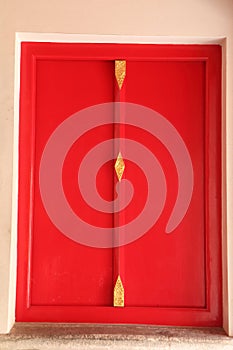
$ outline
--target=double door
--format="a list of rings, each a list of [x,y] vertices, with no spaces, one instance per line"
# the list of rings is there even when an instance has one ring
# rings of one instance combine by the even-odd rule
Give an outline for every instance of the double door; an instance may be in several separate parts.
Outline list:
[[[221,325],[220,206],[220,79],[221,55],[219,46],[190,46],[23,43],[21,58],[19,173],[19,222],[17,300],[16,316],[18,321],[64,322],[143,323],[178,325]]]

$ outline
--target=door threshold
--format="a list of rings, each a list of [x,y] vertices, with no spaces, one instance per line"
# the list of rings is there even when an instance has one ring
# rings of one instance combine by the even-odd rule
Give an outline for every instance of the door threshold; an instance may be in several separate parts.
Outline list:
[[[142,349],[150,347],[164,349],[168,349],[172,346],[177,346],[181,349],[183,345],[187,350],[199,346],[203,349],[209,348],[210,344],[215,349],[221,349],[225,346],[233,345],[233,338],[228,337],[222,328],[210,328],[172,327],[145,325],[80,324],[66,323],[16,323],[8,335],[0,335],[0,349],[22,349],[27,350],[35,349],[39,350],[50,349],[96,349],[110,348],[129,349]]]

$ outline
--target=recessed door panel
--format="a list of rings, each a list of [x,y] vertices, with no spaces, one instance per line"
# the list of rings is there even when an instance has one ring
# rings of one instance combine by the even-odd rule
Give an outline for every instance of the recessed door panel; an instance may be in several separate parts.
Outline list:
[[[102,103],[113,99],[113,61],[87,61],[39,59],[36,63],[34,104],[35,121],[34,130],[35,134],[33,198],[31,255],[30,270],[30,305],[98,305],[111,306],[113,282],[112,277],[112,249],[96,249],[75,243],[66,237],[57,229],[44,208],[39,187],[39,168],[45,145],[49,138],[57,127],[62,124],[64,120],[75,112],[94,103]],[[78,187],[78,173],[80,164],[83,158],[95,144],[106,139],[113,139],[113,125],[109,124],[83,135],[70,149],[63,166],[63,189],[70,206],[83,220],[95,225],[111,227],[113,222],[113,215],[97,212],[85,204]],[[101,175],[97,180],[97,189],[103,185],[102,194],[106,199],[111,200],[113,195],[113,169],[112,164],[107,164],[101,168]],[[54,198],[54,206],[56,206],[56,198]]]
[[[127,282],[127,288],[126,299],[130,305],[169,307],[198,307],[202,308],[206,306],[205,256],[205,164],[204,160],[205,138],[205,106],[206,90],[205,86],[206,72],[206,62],[170,60],[172,61],[156,61],[128,62],[127,70],[126,99],[132,102],[147,106],[157,111],[169,121],[182,136],[191,156],[194,174],[194,185],[191,202],[183,220],[177,228],[170,234],[165,234],[167,222],[174,206],[179,188],[179,183],[176,165],[166,146],[153,137],[153,135],[136,128],[126,128],[125,134],[126,138],[136,139],[154,153],[161,164],[166,175],[167,187],[167,195],[165,208],[159,219],[149,232],[136,242],[125,247],[125,278]],[[141,192],[139,196],[143,199],[145,191],[142,179],[134,173],[134,169],[129,165],[126,169],[126,174]],[[125,217],[131,216],[135,210],[135,203],[129,208],[130,214],[125,213]],[[192,275],[192,284],[187,282]]]

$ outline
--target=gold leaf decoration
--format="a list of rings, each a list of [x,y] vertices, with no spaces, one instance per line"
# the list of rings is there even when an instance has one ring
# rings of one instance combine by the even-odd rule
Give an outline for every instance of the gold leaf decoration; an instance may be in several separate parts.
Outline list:
[[[119,274],[114,288],[114,307],[124,307],[124,288],[120,277]]]
[[[121,154],[121,152],[119,152],[117,159],[115,163],[115,170],[119,181],[121,181],[122,176],[124,172],[125,166],[125,164]]]
[[[120,89],[121,89],[126,75],[126,61],[124,60],[115,60],[115,75],[119,88]]]

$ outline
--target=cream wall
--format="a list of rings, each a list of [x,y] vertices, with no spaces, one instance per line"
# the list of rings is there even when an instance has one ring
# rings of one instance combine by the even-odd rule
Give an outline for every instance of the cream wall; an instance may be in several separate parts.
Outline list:
[[[19,32],[95,34],[113,34],[147,36],[162,36],[161,41],[169,42],[169,37],[176,37],[179,42],[201,42],[200,36],[206,42],[205,37],[215,39],[223,44],[226,55],[226,64],[223,69],[227,71],[223,86],[224,97],[223,112],[223,146],[227,161],[227,208],[223,204],[224,218],[227,209],[228,214],[226,223],[229,230],[223,230],[224,276],[224,327],[233,336],[233,270],[228,268],[233,265],[233,224],[232,220],[233,212],[233,167],[232,163],[233,137],[233,19],[233,0],[225,0],[120,0],[116,1],[104,0],[0,0],[0,159],[0,304],[0,332],[8,332],[14,322],[15,261],[16,255],[16,248],[14,232],[15,219],[13,222],[13,232],[11,223],[12,191],[13,135],[14,101],[14,65],[15,33]],[[226,117],[226,153],[225,150],[225,115]],[[222,41],[218,38],[227,38]]]

